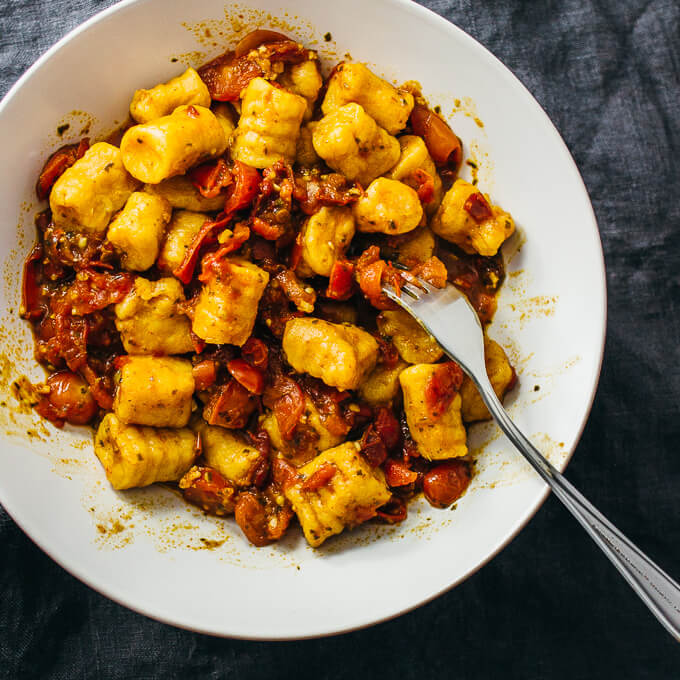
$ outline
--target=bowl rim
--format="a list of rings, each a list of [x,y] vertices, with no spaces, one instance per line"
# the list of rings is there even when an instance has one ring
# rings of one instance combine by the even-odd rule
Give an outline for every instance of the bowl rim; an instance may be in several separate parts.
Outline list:
[[[384,615],[361,622],[305,635],[291,635],[261,636],[220,631],[184,623],[175,616],[128,600],[101,580],[86,573],[67,553],[57,556],[49,547],[44,537],[38,536],[35,528],[29,529],[21,519],[19,509],[7,504],[0,486],[0,504],[30,540],[62,568],[86,585],[114,602],[148,618],[186,630],[223,638],[259,641],[285,641],[313,639],[338,635],[360,630],[394,619],[427,604],[455,587],[473,575],[495,557],[513,540],[535,515],[551,492],[547,486],[518,519],[506,536],[484,559],[448,584],[415,603]],[[598,273],[601,308],[595,319],[601,322],[601,333],[586,408],[574,436],[574,442],[557,467],[563,472],[574,455],[591,412],[601,373],[607,332],[607,289],[604,253],[599,228],[588,190],[577,166],[564,140],[545,110],[519,78],[497,57],[487,48],[457,25],[430,9],[410,0],[375,0],[387,5],[395,5],[425,21],[432,22],[455,34],[520,92],[526,104],[534,108],[544,120],[566,164],[571,166],[587,199],[590,222],[596,236]],[[24,86],[57,52],[80,35],[111,16],[134,5],[143,4],[149,0],[121,0],[95,14],[68,32],[37,59],[10,88],[0,102],[0,117],[11,101]]]

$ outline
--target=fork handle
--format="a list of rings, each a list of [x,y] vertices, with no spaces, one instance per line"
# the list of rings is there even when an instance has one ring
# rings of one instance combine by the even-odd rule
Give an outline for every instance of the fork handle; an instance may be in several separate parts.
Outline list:
[[[516,426],[500,403],[488,381],[482,386],[473,378],[484,401],[505,434],[550,487],[555,494],[582,526],[660,622],[676,640],[680,641],[680,586],[648,557],[595,508],[533,445]]]

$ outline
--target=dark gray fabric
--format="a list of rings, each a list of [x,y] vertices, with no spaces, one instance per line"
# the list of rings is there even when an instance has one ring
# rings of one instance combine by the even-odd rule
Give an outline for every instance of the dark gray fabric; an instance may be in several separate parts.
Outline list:
[[[605,251],[609,292],[609,326],[602,378],[592,414],[568,473],[574,483],[669,572],[680,578],[680,350],[680,203],[677,199],[680,170],[680,6],[676,0],[476,0],[423,2],[479,39],[517,74],[541,103],[565,139],[583,175],[597,214]],[[556,678],[680,678],[680,651],[557,501],[551,497],[520,536],[487,566],[456,589],[415,612],[367,630],[325,640],[271,644],[221,640],[182,631],[143,618],[99,596],[52,563],[0,510],[0,677],[7,678],[266,678]],[[3,0],[0,22],[0,95],[53,41],[110,2],[106,0]]]

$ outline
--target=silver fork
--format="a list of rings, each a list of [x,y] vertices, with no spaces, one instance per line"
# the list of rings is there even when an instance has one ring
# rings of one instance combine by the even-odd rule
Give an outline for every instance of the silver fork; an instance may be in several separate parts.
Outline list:
[[[439,289],[418,278],[420,288],[413,284],[403,284],[401,296],[389,283],[382,286],[385,294],[413,316],[420,325],[437,340],[448,356],[457,362],[474,383],[489,411],[505,434],[592,538],[651,611],[676,640],[680,641],[680,586],[653,562],[596,509],[533,445],[513,422],[495,394],[487,376],[484,358],[483,331],[477,315],[465,296],[450,284]]]

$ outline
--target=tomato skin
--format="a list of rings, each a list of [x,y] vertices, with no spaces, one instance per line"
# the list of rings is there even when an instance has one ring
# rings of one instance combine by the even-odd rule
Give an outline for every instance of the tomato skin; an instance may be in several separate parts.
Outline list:
[[[206,198],[214,198],[218,196],[222,189],[232,184],[234,180],[224,158],[220,158],[215,161],[201,165],[189,171],[188,175],[193,185],[199,190],[200,194]]]
[[[441,364],[437,364],[425,387],[425,404],[429,415],[432,420],[437,420],[446,410],[451,403],[461,386],[463,379],[463,371],[456,362],[450,361]]]
[[[385,477],[388,486],[395,487],[406,486],[412,484],[417,480],[418,476],[417,472],[411,470],[405,463],[392,459],[387,458],[384,465]]]
[[[221,385],[213,395],[204,408],[203,417],[210,425],[218,425],[230,429],[239,429],[245,427],[251,414],[258,406],[259,400],[252,394],[232,378],[225,385]]]
[[[463,208],[478,224],[490,219],[493,215],[492,210],[487,200],[479,191],[470,195],[465,202]]]
[[[391,524],[401,523],[407,516],[407,507],[404,500],[397,496],[393,496],[388,502],[377,510],[376,515],[385,522]]]
[[[337,471],[336,467],[330,463],[324,463],[311,474],[301,485],[301,490],[306,491],[316,491],[330,482],[335,475]]]
[[[66,422],[76,425],[83,425],[92,420],[98,410],[98,406],[86,381],[78,375],[70,371],[60,371],[49,376],[45,384],[49,387],[49,393],[42,398],[36,407],[38,413],[60,427]]]
[[[369,464],[373,467],[377,467],[383,463],[387,457],[387,450],[384,442],[376,430],[374,425],[370,425],[365,431],[360,442],[360,452]]]
[[[264,376],[262,372],[243,359],[233,359],[227,363],[227,369],[234,379],[251,393],[259,395],[264,391]]]
[[[416,104],[412,111],[410,119],[414,134],[422,137],[432,158],[438,164],[448,164],[457,169],[462,159],[462,149],[460,141],[445,121],[432,111],[420,104]]]
[[[252,50],[262,45],[270,43],[279,42],[292,41],[289,37],[279,32],[263,29],[256,29],[245,36],[238,42],[235,48],[235,56],[240,57],[246,55]]]
[[[238,57],[232,52],[226,52],[204,65],[198,69],[199,75],[208,88],[211,98],[218,101],[234,101],[238,100],[240,93],[248,84],[254,78],[262,75],[262,70],[258,64],[244,56]]]
[[[213,360],[207,359],[196,364],[191,368],[195,383],[195,390],[200,392],[205,390],[209,387],[214,384],[217,376],[217,369],[216,364]]]
[[[51,299],[51,311],[58,315],[83,316],[105,308],[122,300],[134,286],[134,278],[129,272],[110,273],[97,271],[89,268],[80,270],[77,274],[75,281]]]
[[[412,176],[418,186],[417,191],[418,196],[422,203],[429,203],[434,198],[434,180],[432,176],[424,170],[418,167],[412,174]]]
[[[224,212],[228,214],[238,211],[248,206],[257,195],[261,180],[261,176],[258,170],[236,160],[231,171],[234,179],[234,189],[228,197],[225,203]]]
[[[266,370],[268,366],[268,356],[269,352],[265,343],[261,340],[252,336],[251,336],[241,348],[241,356],[250,364],[254,367],[259,369]]]
[[[423,492],[429,503],[435,507],[442,508],[448,507],[458,499],[466,491],[471,479],[470,469],[467,462],[459,460],[451,460],[437,465],[425,474],[423,481]]]
[[[41,262],[43,255],[43,248],[41,244],[37,244],[25,259],[22,280],[22,299],[20,312],[22,317],[29,320],[38,319],[42,317],[47,310],[47,302],[41,303],[41,294],[39,282],[41,270]]]
[[[274,412],[279,429],[284,439],[288,440],[292,439],[295,430],[304,412],[305,402],[304,395],[298,384],[294,381],[290,380],[283,395],[277,400],[274,406]]]
[[[328,287],[324,295],[328,298],[341,301],[347,300],[353,295],[353,276],[355,267],[354,264],[346,260],[339,259],[334,262],[331,270]]]
[[[65,145],[53,153],[46,162],[40,174],[36,187],[36,192],[38,199],[42,201],[47,199],[55,182],[63,173],[67,169],[83,156],[89,148],[89,138],[84,138],[77,144]]]
[[[257,491],[251,490],[242,492],[238,497],[235,509],[235,518],[237,523],[250,542],[257,547],[261,547],[279,539],[288,528],[293,512],[289,504],[285,502],[281,507],[277,502],[277,491],[270,486],[263,491]]]
[[[196,505],[209,514],[220,516],[231,514],[234,510],[236,490],[234,486],[216,470],[208,467],[193,466],[178,483],[185,500]]]
[[[275,483],[284,490],[295,484],[300,480],[300,476],[298,473],[296,468],[281,457],[276,457],[272,462],[271,471],[272,469],[272,477]]]
[[[401,443],[401,437],[400,426],[399,422],[391,410],[385,407],[379,407],[376,411],[374,422],[374,427],[388,450],[393,450]]]

